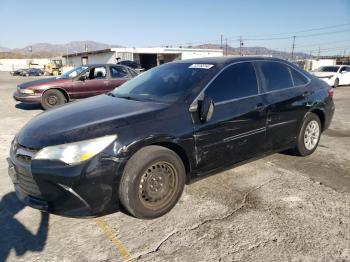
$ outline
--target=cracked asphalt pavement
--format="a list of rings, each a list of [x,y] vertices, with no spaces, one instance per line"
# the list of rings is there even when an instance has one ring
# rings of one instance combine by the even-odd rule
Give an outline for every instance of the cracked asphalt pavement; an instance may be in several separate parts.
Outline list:
[[[186,187],[183,195],[176,207],[168,214],[155,220],[138,220],[122,213],[117,213],[99,218],[79,219],[67,218],[46,214],[22,205],[15,196],[11,182],[8,176],[6,159],[12,138],[24,124],[41,111],[39,106],[18,104],[11,97],[17,84],[28,79],[0,73],[0,254],[0,261],[191,261],[350,261],[350,86],[340,87],[335,90],[336,111],[331,127],[323,134],[319,147],[313,155],[304,158],[281,154],[275,154],[199,181]]]

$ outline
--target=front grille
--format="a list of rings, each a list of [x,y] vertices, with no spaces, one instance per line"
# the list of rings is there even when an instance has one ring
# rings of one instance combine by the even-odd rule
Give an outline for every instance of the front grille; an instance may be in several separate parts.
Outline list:
[[[16,159],[15,168],[17,181],[18,183],[17,185],[21,191],[26,194],[32,196],[41,198],[41,193],[31,173],[31,160],[32,158],[38,150],[17,144],[14,147],[14,155]]]
[[[15,148],[15,154],[16,158],[20,161],[28,162],[31,161],[32,157],[38,152],[38,150],[31,148],[27,147],[17,144]]]

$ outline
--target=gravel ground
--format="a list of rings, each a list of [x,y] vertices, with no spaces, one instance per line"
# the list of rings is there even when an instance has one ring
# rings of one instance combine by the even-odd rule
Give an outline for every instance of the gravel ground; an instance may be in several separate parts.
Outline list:
[[[350,261],[350,115],[350,87],[339,87],[335,92],[336,112],[331,127],[323,135],[318,149],[313,155],[305,158],[296,157],[283,154],[276,154],[205,179],[186,187],[180,202],[170,213],[156,220],[139,220],[121,213],[117,213],[96,219],[74,219],[45,214],[22,205],[15,196],[11,182],[7,175],[6,159],[12,138],[24,124],[41,111],[39,106],[18,104],[10,97],[17,84],[27,79],[0,73],[0,260],[15,261],[122,261],[129,260],[152,261]]]

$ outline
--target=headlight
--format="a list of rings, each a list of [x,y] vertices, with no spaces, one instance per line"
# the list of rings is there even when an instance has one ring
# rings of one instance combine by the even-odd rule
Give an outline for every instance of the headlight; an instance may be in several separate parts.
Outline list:
[[[25,94],[34,94],[34,91],[29,89],[20,89],[19,92]]]
[[[69,143],[60,145],[46,147],[41,150],[35,155],[33,159],[59,160],[68,164],[75,164],[87,160],[91,158],[100,152],[113,142],[117,137],[117,135],[112,135],[110,136],[106,136],[94,139],[77,142],[73,143]]]

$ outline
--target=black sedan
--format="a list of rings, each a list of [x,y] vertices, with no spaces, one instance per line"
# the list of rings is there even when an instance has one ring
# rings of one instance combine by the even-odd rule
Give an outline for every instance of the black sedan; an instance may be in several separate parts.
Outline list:
[[[68,216],[90,216],[113,212],[122,208],[134,216],[141,218],[156,218],[168,212],[179,200],[185,184],[253,159],[289,149],[301,156],[311,155],[316,149],[322,133],[330,125],[335,107],[333,101],[333,90],[324,82],[286,61],[278,59],[255,57],[223,57],[177,61],[154,68],[136,77],[109,93],[57,108],[37,116],[22,129],[12,142],[9,160],[9,172],[19,198],[28,205],[48,212]]]
[[[12,71],[9,73],[13,76],[23,75],[22,74],[22,72],[27,69],[18,69],[13,71]]]
[[[31,68],[29,69],[25,69],[21,71],[20,75],[23,76],[42,76],[44,74],[42,70],[40,69],[35,68]]]

